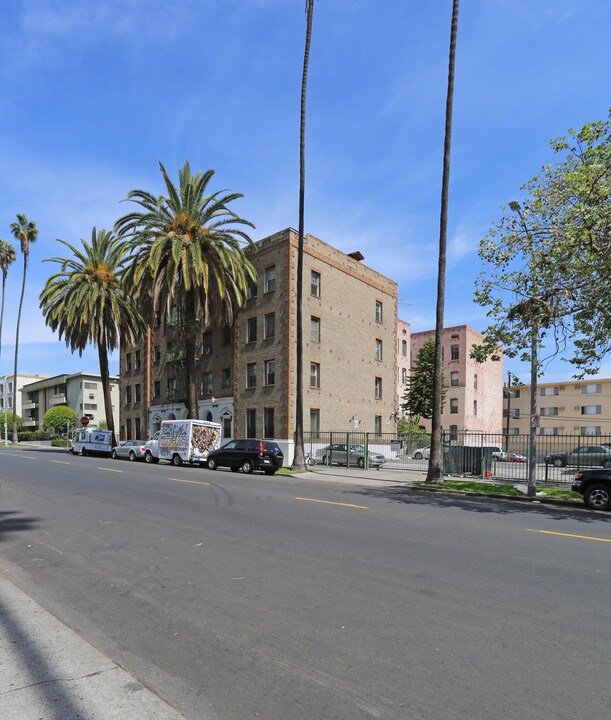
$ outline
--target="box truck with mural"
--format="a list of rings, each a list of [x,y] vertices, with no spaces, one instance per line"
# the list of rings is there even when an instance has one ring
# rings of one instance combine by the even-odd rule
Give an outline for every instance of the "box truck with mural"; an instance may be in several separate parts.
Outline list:
[[[108,430],[101,430],[85,428],[80,428],[75,431],[72,437],[70,451],[75,455],[80,454],[84,455],[91,454],[105,454],[110,455],[112,450],[112,432]]]
[[[166,459],[176,466],[186,463],[199,464],[205,467],[209,452],[220,447],[221,437],[221,425],[213,422],[199,420],[188,419],[184,420],[167,420],[162,422],[160,429],[156,448],[154,439],[145,444],[153,459]]]

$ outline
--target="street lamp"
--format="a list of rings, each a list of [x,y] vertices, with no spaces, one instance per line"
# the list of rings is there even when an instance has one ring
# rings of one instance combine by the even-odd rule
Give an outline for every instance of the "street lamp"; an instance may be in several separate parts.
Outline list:
[[[531,372],[530,395],[530,425],[528,471],[527,497],[534,497],[536,490],[536,433],[539,422],[539,416],[537,412],[537,390],[538,368],[538,324],[531,312]],[[526,236],[531,237],[523,215],[520,203],[512,200],[509,204],[510,209],[518,215]],[[538,298],[529,298],[531,307],[538,303]]]

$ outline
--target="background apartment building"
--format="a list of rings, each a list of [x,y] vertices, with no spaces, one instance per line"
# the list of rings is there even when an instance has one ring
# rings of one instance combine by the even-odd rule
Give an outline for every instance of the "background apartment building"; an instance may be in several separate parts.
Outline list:
[[[406,386],[411,368],[411,327],[409,322],[398,319],[397,324],[397,376],[396,399],[396,412],[401,415],[401,407],[406,390]]]
[[[102,421],[106,422],[101,378],[99,374],[83,373],[59,375],[32,382],[22,388],[22,426],[24,430],[42,429],[44,414],[51,408],[58,405],[67,405],[80,417],[87,416],[92,426],[98,426]],[[119,426],[119,388],[118,377],[111,377],[111,395],[115,427]]]
[[[0,376],[0,413],[9,412],[14,412],[21,417],[23,413],[22,404],[22,396],[21,391],[24,386],[39,379],[46,378],[46,375],[28,375],[18,374],[16,388],[14,385],[14,374]]]
[[[581,381],[571,380],[564,383],[537,383],[537,413],[539,417],[539,425],[538,434],[544,436],[567,435],[594,436],[611,436],[611,379],[594,379]],[[504,431],[510,435],[521,435],[530,433],[530,385],[512,386],[503,401]]]
[[[305,237],[303,319],[304,343],[304,428],[306,432],[361,430],[380,433],[395,430],[392,418],[396,401],[397,283],[363,265],[361,253],[345,254],[311,235]],[[295,415],[297,232],[289,228],[256,243],[246,251],[259,276],[249,291],[248,298],[232,328],[214,324],[201,328],[201,340],[198,349],[198,417],[223,423],[223,437],[272,437],[291,449]],[[142,435],[153,432],[163,419],[186,417],[183,354],[178,319],[158,311],[150,337],[141,345],[121,348],[121,426],[123,436],[134,435],[138,419]]]
[[[475,432],[502,433],[502,414],[501,409],[503,394],[503,362],[489,360],[480,364],[470,358],[471,345],[483,343],[483,334],[466,325],[452,327],[444,328],[443,335],[442,353],[445,381],[447,388],[446,398],[441,420],[442,427],[451,432],[471,431]],[[435,330],[430,330],[411,334],[411,362],[414,366],[419,351],[426,341],[435,337]],[[422,420],[422,424],[429,430],[431,421]]]

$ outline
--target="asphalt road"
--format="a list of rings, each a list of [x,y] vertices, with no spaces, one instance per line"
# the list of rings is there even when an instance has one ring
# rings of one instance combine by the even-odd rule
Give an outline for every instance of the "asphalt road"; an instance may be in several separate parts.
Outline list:
[[[609,719],[611,702],[611,515],[558,507],[452,497],[299,478],[268,477],[160,464],[155,466],[43,451],[0,448],[0,563],[14,582],[192,720],[264,718],[288,720],[399,718],[438,720]]]

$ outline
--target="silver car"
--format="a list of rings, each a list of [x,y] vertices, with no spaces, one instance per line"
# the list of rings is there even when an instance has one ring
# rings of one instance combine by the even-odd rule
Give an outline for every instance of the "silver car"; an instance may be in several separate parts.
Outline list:
[[[112,448],[111,455],[113,459],[121,458],[131,460],[129,461],[143,460],[145,456],[145,441],[141,440],[127,440]]]
[[[364,446],[360,445],[333,444],[320,449],[316,453],[316,460],[317,464],[332,465],[332,464],[357,466],[362,469],[365,465],[365,450]],[[384,455],[373,452],[368,452],[368,461],[369,467],[378,467],[385,463],[386,459]]]

